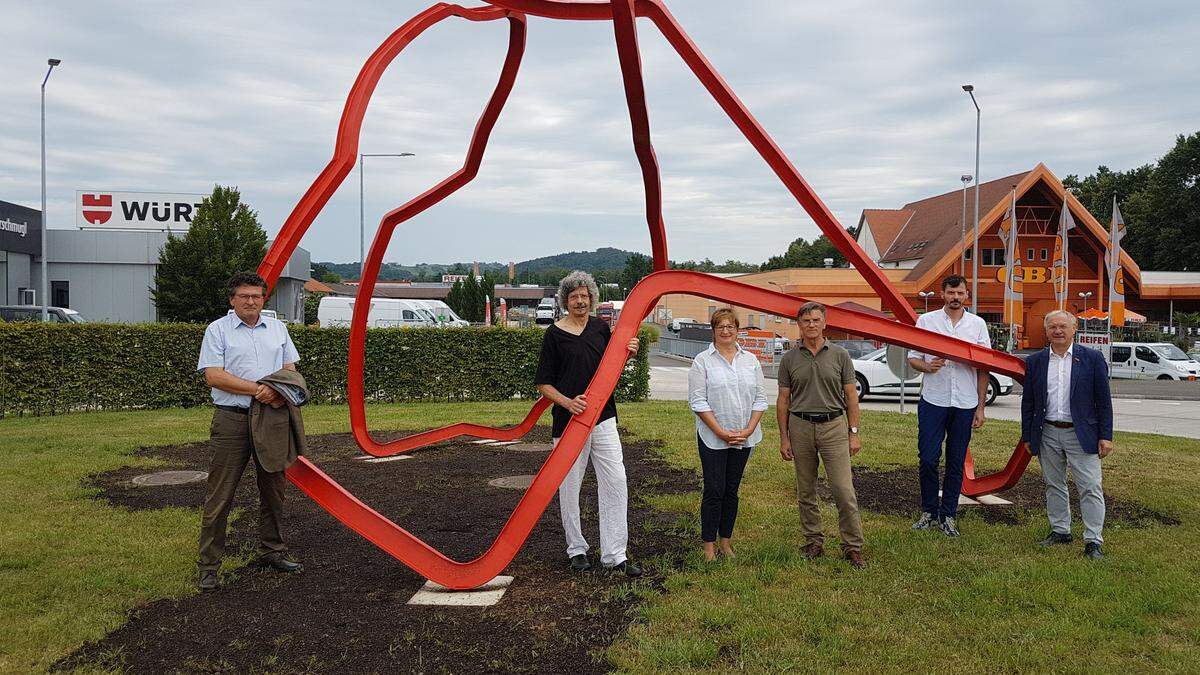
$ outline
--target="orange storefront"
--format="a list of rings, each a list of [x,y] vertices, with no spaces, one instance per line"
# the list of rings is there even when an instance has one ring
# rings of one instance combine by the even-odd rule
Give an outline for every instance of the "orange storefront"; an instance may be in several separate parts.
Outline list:
[[[1046,313],[1058,307],[1054,291],[1052,264],[1055,240],[1065,192],[1062,182],[1041,163],[1029,171],[980,184],[979,289],[979,313],[990,322],[1002,322],[1004,249],[997,232],[1016,190],[1018,235],[1024,298],[1021,347],[1041,347],[1046,342],[1041,323]],[[858,239],[860,246],[879,266],[918,312],[942,306],[937,294],[942,278],[957,272],[972,280],[974,189],[966,193],[966,228],[963,219],[963,195],[961,189],[910,203],[898,209],[865,209],[860,217]],[[1108,245],[1108,228],[1098,223],[1073,195],[1067,195],[1067,203],[1077,227],[1068,234],[1069,268],[1066,308],[1074,313],[1107,306],[1108,286],[1104,255]],[[1200,272],[1143,272],[1124,251],[1120,257],[1126,281],[1125,300],[1132,317],[1139,315],[1166,324],[1171,311],[1200,311]],[[851,269],[785,269],[736,276],[741,281],[834,305],[851,302],[876,310],[881,308],[877,297],[858,273]],[[717,305],[694,296],[665,296],[651,319],[660,322],[671,315],[705,321]],[[758,316],[740,310],[742,321],[795,338],[795,324],[786,318]]]

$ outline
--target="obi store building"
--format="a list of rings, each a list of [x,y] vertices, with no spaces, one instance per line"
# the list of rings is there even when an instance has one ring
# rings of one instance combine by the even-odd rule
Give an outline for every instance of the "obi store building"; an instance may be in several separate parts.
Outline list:
[[[893,208],[862,210],[856,241],[917,312],[941,309],[940,281],[951,274],[963,274],[972,285],[973,249],[978,238],[979,263],[978,298],[973,300],[981,317],[990,323],[1003,324],[1004,273],[1004,245],[998,235],[1015,190],[1024,304],[1020,319],[1020,348],[1039,348],[1046,345],[1042,319],[1056,307],[1052,269],[1055,241],[1064,198],[1076,225],[1068,234],[1069,270],[1066,310],[1092,317],[1107,310],[1109,293],[1105,255],[1109,245],[1108,225],[1099,223],[1044,165],[1039,164],[1031,170],[979,184],[979,237],[973,236],[974,188],[958,189]],[[1150,321],[1167,326],[1175,312],[1200,312],[1200,271],[1143,271],[1124,250],[1120,256],[1125,282],[1126,323]],[[885,312],[876,293],[854,268],[810,269],[791,268],[732,276],[739,281],[833,305]],[[651,320],[674,316],[706,321],[720,304],[696,296],[670,295],[662,297]],[[737,308],[742,325],[766,328],[792,339],[799,335],[792,317],[768,317]]]
[[[39,305],[45,296],[41,288],[41,255],[42,237],[47,236],[46,246],[48,263],[49,305],[76,310],[88,321],[123,323],[156,322],[159,314],[151,296],[160,250],[169,237],[166,231],[128,231],[61,229],[44,230],[40,211],[0,200],[0,305]],[[267,305],[284,321],[303,320],[303,285],[310,277],[310,254],[298,247],[283,271]]]

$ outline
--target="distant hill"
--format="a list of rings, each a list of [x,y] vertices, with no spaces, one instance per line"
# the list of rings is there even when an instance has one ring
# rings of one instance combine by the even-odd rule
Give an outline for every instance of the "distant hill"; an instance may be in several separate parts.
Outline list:
[[[537,258],[516,263],[516,273],[526,272],[537,273],[559,270],[582,270],[594,273],[601,271],[622,269],[632,252],[605,246],[594,251],[571,252]],[[440,278],[444,274],[459,274],[468,273],[472,266],[471,262],[442,264],[434,263],[420,263],[413,265],[402,265],[394,263],[384,263],[381,267],[379,280],[403,280]],[[359,275],[359,263],[315,262],[345,279],[357,279]],[[480,262],[480,273],[489,271],[507,275],[508,264],[499,262]]]
[[[535,273],[554,270],[581,270],[591,272],[595,272],[603,270],[619,270],[624,268],[626,261],[634,252],[608,247],[603,247],[593,251],[571,252],[537,258],[516,264],[516,271],[521,272],[526,271]]]

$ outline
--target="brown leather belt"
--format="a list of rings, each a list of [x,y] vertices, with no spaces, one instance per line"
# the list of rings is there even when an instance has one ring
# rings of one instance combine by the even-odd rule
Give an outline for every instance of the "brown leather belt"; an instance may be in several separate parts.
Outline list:
[[[1074,425],[1072,422],[1045,420],[1046,424],[1062,429],[1070,429],[1074,427]]]

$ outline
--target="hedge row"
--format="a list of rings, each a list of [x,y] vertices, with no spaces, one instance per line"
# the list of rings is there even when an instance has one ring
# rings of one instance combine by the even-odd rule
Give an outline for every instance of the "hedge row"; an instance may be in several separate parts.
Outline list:
[[[209,403],[209,390],[195,367],[205,326],[197,324],[56,324],[0,323],[0,417],[18,415],[52,415],[75,411],[189,407]],[[429,400],[456,401],[483,401],[536,397],[534,379],[543,331],[539,329],[475,328],[437,329],[380,328],[368,331],[365,368],[367,400],[378,402]],[[299,367],[309,386],[315,403],[345,403],[349,329],[289,326],[301,359]],[[642,348],[626,369],[616,391],[618,401],[645,401],[649,388],[648,348],[654,337],[652,331],[641,330]]]

